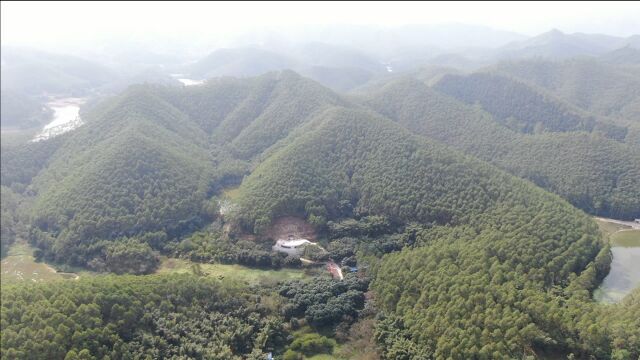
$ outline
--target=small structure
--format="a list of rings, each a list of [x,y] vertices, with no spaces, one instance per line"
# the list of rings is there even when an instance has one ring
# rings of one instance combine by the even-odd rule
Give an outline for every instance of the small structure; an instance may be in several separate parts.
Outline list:
[[[311,242],[306,239],[291,239],[287,240],[283,239],[279,239],[273,247],[272,246],[273,251],[285,253],[292,256],[300,256],[303,254],[305,246],[311,244],[315,245],[316,243]]]

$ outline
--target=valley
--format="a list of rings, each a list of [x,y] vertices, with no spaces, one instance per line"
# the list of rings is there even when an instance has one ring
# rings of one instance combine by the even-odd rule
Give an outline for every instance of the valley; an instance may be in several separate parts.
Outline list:
[[[35,135],[32,141],[36,142],[46,140],[50,138],[64,133],[73,130],[82,125],[82,121],[79,115],[80,107],[86,100],[81,98],[60,98],[46,103],[46,106],[53,110],[53,118],[51,122],[47,123],[39,133]]]

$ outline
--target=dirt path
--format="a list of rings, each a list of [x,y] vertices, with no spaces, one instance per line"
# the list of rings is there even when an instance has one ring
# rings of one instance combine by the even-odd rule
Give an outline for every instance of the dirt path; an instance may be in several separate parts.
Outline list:
[[[594,218],[601,221],[602,221],[616,224],[631,227],[631,229],[623,229],[617,231],[634,230],[640,230],[640,223],[633,221],[625,221],[613,219],[597,217]]]

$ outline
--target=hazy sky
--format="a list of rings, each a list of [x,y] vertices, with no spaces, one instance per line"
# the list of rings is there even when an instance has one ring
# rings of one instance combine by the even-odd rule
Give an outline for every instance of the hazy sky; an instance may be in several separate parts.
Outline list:
[[[532,3],[479,2],[457,3],[375,2],[295,3],[287,2],[261,3],[143,2],[92,3],[65,2],[1,2],[1,34],[3,44],[51,47],[95,43],[107,39],[127,38],[132,40],[202,38],[227,39],[249,31],[267,27],[333,24],[383,25],[463,23],[533,35],[555,28],[568,32],[603,33],[626,36],[640,33],[640,2],[560,2]]]

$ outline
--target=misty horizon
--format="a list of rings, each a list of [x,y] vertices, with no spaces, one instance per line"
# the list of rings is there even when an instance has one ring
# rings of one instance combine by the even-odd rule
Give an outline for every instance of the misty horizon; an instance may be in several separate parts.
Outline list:
[[[46,3],[16,3],[2,2],[2,46],[24,47],[57,53],[73,53],[79,55],[101,54],[122,47],[130,47],[168,53],[183,51],[187,56],[201,56],[216,49],[243,46],[270,46],[274,43],[296,43],[313,41],[352,46],[363,40],[357,36],[376,34],[405,34],[412,30],[417,34],[431,32],[440,39],[422,39],[421,45],[430,45],[447,50],[465,47],[498,47],[514,40],[530,38],[556,29],[566,34],[601,34],[619,37],[627,37],[640,34],[640,6],[634,3],[614,2],[597,2],[584,9],[571,2],[540,3],[466,2],[451,4],[447,2],[423,3],[387,2],[363,5],[358,3],[242,3],[207,3],[173,2],[154,4],[136,2],[115,4],[62,2]],[[473,35],[474,29],[513,37],[485,43],[464,38]]]

